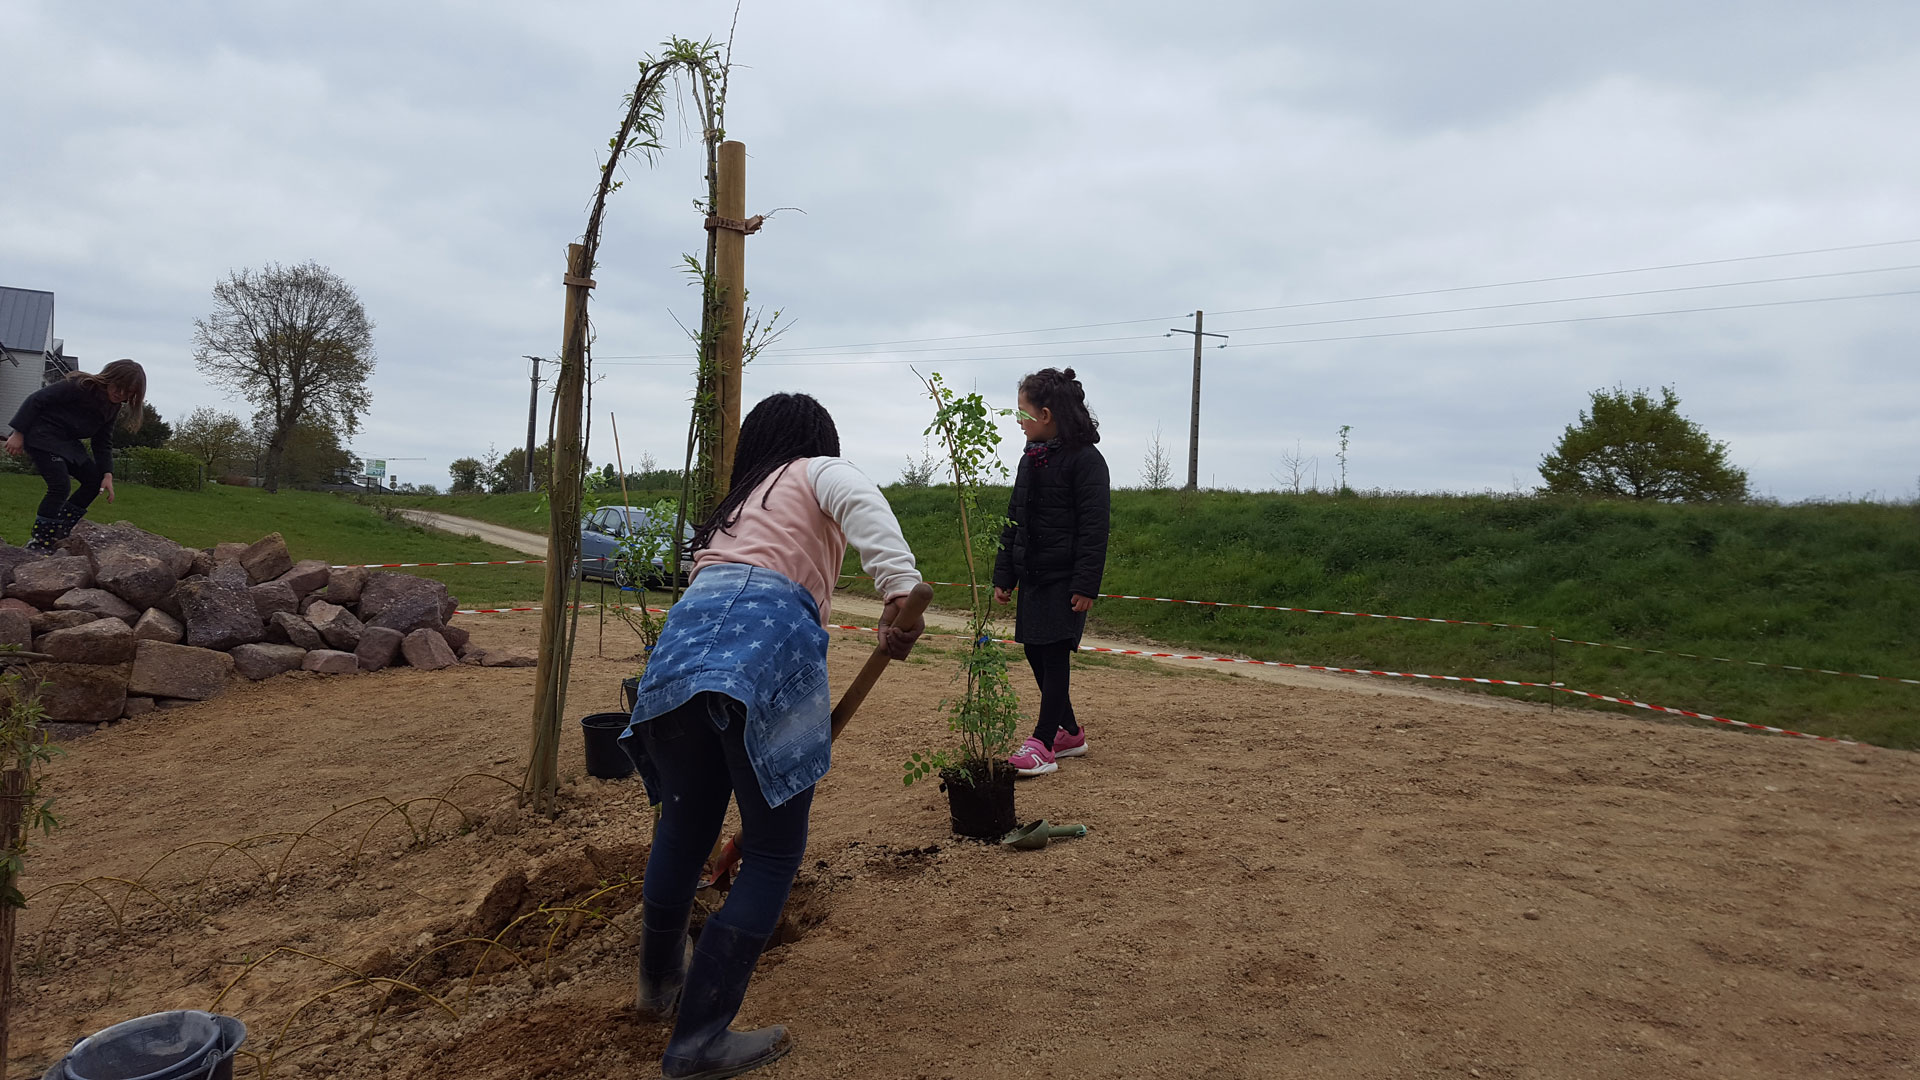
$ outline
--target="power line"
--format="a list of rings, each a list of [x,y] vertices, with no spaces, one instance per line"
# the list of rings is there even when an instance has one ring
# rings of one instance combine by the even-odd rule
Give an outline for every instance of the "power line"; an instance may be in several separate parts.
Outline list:
[[[1306,302],[1217,312],[1222,315],[1293,309],[1442,294],[1458,292],[1653,272],[1820,254],[1872,249],[1920,243],[1920,238],[1840,246],[1625,269],[1414,291],[1341,299]]]
[[[1058,332],[1165,321],[1189,317],[1191,313],[1185,312],[1172,316],[1082,324],[1070,326],[999,332],[942,336],[891,341],[858,343],[826,346],[799,346],[770,351],[780,353],[820,352],[842,349],[869,348],[903,344],[918,344],[937,341],[960,340]],[[605,357],[600,359],[638,360],[670,358],[676,354],[634,354],[636,355]],[[1090,341],[1109,340],[1127,340],[1124,338],[1108,339],[1085,339]],[[1037,344],[1067,344],[1076,342],[1049,342]],[[945,350],[909,350],[914,351],[949,351]],[[984,346],[998,348],[1011,346]]]
[[[1243,348],[1419,336],[1512,328],[1522,328],[1686,314],[1783,307],[1830,302],[1920,295],[1920,289],[1781,300],[1735,304],[1477,325],[1239,343],[1219,348]],[[944,358],[941,363],[960,363],[1085,358],[1168,353],[1175,350],[1171,346],[1166,348],[1057,353],[1035,353],[1018,356],[968,356]],[[794,367],[799,366],[870,366],[913,363],[918,361],[895,359],[856,359],[834,360],[815,359],[787,361],[760,360],[754,366]],[[684,367],[683,361],[613,361],[613,366]],[[1034,348],[1053,343],[1031,343]]]
[[[1292,328],[1420,317],[1447,314],[1486,311],[1635,297],[1758,285],[1907,271],[1920,269],[1920,263],[1897,266],[1696,285],[1547,299],[1343,318],[1237,328],[1234,332],[1240,333],[1271,329]]]

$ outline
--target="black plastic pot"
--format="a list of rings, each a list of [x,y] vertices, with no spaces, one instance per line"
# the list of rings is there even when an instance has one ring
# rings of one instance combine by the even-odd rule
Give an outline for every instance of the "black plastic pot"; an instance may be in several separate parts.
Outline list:
[[[948,796],[952,829],[959,836],[978,839],[997,839],[1014,829],[1017,824],[1014,799],[1014,770],[1005,766],[990,770],[987,762],[978,762],[942,772],[942,786]]]
[[[640,682],[640,677],[630,677],[622,680],[622,699],[625,708],[630,715],[635,706]]]
[[[591,776],[604,779],[620,779],[633,774],[634,764],[617,740],[629,724],[629,713],[607,712],[587,715],[581,721],[584,736],[586,768]]]

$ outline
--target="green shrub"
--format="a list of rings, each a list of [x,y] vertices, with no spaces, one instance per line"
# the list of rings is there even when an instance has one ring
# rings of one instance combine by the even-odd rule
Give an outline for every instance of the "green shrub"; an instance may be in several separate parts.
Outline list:
[[[116,471],[124,481],[155,487],[189,491],[201,491],[205,478],[203,464],[191,455],[173,450],[144,447],[133,447],[118,451],[116,455]]]

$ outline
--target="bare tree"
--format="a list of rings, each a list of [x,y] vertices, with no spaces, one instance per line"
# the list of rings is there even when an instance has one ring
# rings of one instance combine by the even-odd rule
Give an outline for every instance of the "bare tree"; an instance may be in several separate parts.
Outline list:
[[[303,422],[324,426],[341,436],[350,436],[358,430],[360,416],[371,406],[367,383],[374,369],[372,325],[352,287],[328,269],[312,261],[290,267],[271,264],[260,270],[238,270],[214,286],[214,309],[209,318],[195,321],[196,363],[201,373],[254,403],[265,435],[265,487],[277,492],[285,448],[295,426]]]
[[[1275,479],[1284,486],[1289,487],[1292,493],[1299,494],[1302,490],[1302,482],[1311,474],[1312,478],[1309,482],[1312,488],[1317,488],[1317,458],[1304,455],[1300,442],[1296,439],[1296,447],[1291,451],[1282,450],[1280,458],[1281,471],[1274,475]]]
[[[1144,460],[1142,479],[1143,487],[1150,490],[1164,490],[1170,488],[1172,483],[1172,468],[1169,454],[1162,440],[1160,426],[1156,425],[1155,433]]]

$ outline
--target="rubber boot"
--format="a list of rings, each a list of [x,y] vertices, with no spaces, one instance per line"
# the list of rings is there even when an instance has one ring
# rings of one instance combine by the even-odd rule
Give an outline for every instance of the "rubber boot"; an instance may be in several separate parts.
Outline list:
[[[55,545],[63,535],[59,533],[59,519],[36,515],[26,550],[41,554],[51,554],[54,550]]]
[[[692,951],[687,934],[692,905],[670,908],[643,901],[641,946],[635,1007],[643,1018],[664,1021],[672,1018],[677,1010]]]
[[[69,502],[60,507],[54,519],[56,526],[55,543],[66,538],[73,530],[86,513],[88,509]]]
[[[767,938],[745,934],[710,917],[699,938],[681,996],[678,1020],[662,1059],[662,1071],[666,1080],[716,1080],[736,1076],[777,1060],[791,1049],[792,1041],[784,1027],[776,1025],[747,1032],[729,1031]]]

